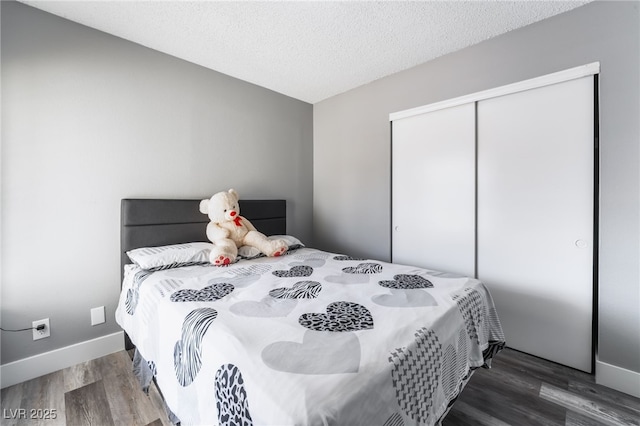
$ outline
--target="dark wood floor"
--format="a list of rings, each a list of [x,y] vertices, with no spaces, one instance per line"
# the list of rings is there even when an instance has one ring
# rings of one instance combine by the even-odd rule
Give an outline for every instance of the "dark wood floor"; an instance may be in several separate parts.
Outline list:
[[[597,426],[606,425],[616,426],[639,425],[640,413],[640,399],[596,384],[594,376],[589,374],[513,350],[504,349],[493,361],[491,370],[478,368],[443,422],[443,426],[480,425],[494,426],[509,425],[519,426],[536,425]]]
[[[90,425],[97,426],[120,425],[147,425],[158,426],[171,424],[164,412],[162,401],[155,387],[151,387],[148,395],[142,391],[132,371],[130,355],[124,350],[107,356],[73,366],[44,376],[2,389],[1,394],[2,415],[0,422],[3,426],[24,425],[44,425],[48,426],[61,425]]]
[[[467,426],[476,425],[499,426],[553,425],[582,426],[608,425],[615,426],[640,425],[640,399],[595,384],[593,376],[506,348],[494,360],[491,370],[478,369],[445,419],[442,426]],[[147,425],[158,426],[171,424],[164,413],[159,394],[153,385],[148,396],[141,391],[132,373],[129,354],[124,351],[81,364],[1,390],[2,425]]]

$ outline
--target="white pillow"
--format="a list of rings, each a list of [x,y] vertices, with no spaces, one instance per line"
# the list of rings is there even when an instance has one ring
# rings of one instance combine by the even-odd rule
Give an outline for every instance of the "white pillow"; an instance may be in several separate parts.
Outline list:
[[[190,243],[153,247],[143,247],[126,252],[131,261],[144,270],[158,270],[200,264],[209,264],[209,253],[214,244],[203,242]]]
[[[305,247],[303,243],[295,237],[288,235],[275,235],[267,237],[270,240],[282,239],[286,242],[289,251],[302,247]],[[240,258],[247,259],[251,259],[261,257],[265,255],[256,248],[249,246],[243,246],[238,249],[238,254]]]

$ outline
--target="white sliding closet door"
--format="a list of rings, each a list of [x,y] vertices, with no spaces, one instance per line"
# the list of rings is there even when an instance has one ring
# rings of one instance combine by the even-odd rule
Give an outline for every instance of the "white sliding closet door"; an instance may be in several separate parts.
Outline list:
[[[392,262],[407,264],[443,271],[473,276],[475,271],[475,106],[471,103],[393,121],[392,132]]]
[[[594,106],[593,77],[590,76],[478,102],[478,209],[478,276],[490,288],[505,331],[507,346],[585,371],[591,371],[592,356],[594,157]]]

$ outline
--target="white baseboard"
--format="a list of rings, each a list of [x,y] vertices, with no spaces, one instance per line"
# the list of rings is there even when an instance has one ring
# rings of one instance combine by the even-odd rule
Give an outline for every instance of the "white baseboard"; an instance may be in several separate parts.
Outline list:
[[[636,372],[612,365],[600,361],[596,361],[596,383],[628,394],[640,398],[640,373]]]
[[[33,356],[5,364],[0,366],[1,389],[3,388],[75,365],[84,362],[110,354],[124,349],[124,333],[120,331],[112,334]]]

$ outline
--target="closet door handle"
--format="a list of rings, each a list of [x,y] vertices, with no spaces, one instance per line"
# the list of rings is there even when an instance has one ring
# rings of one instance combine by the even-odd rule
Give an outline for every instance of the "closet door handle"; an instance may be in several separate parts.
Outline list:
[[[588,246],[588,242],[584,240],[580,239],[579,239],[575,241],[575,246],[579,248],[585,248]]]

